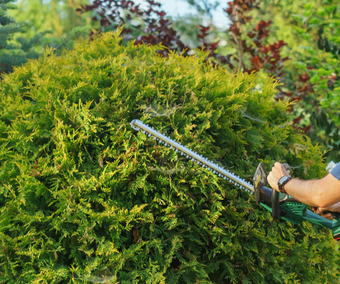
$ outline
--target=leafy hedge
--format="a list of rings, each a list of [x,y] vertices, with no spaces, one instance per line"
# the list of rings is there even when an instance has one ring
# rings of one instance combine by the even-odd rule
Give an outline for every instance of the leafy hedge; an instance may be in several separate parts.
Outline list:
[[[0,84],[0,188],[0,283],[76,283],[117,281],[121,283],[291,283],[317,283],[334,283],[337,276],[337,256],[329,232],[308,223],[297,225],[273,221],[269,213],[256,205],[252,196],[154,141],[142,133],[132,129],[130,123],[132,119],[138,118],[209,158],[223,165],[250,181],[258,163],[263,160],[269,168],[275,160],[286,161],[296,168],[294,175],[306,178],[323,175],[322,156],[318,147],[313,147],[308,139],[295,133],[287,121],[285,102],[274,103],[275,82],[269,81],[262,86],[255,85],[256,75],[230,74],[226,70],[203,63],[206,54],[197,51],[195,56],[186,57],[171,53],[167,59],[155,54],[162,46],[134,45],[132,41],[125,47],[121,45],[119,33],[107,32],[91,42],[80,41],[73,51],[66,51],[59,58],[48,50],[39,60],[31,61],[5,76]]]

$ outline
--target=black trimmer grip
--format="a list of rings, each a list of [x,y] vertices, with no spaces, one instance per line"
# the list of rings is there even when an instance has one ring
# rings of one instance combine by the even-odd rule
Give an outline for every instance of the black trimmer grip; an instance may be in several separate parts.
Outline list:
[[[272,194],[272,215],[273,219],[280,219],[280,215],[279,200],[279,192],[273,189]]]

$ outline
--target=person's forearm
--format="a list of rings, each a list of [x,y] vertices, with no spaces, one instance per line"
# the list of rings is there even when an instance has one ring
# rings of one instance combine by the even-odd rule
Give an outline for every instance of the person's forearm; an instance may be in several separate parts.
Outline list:
[[[336,181],[334,177],[329,175],[324,178],[316,180],[302,180],[294,178],[287,183],[284,187],[286,192],[297,200],[307,205],[315,207],[326,207],[340,201],[339,198],[339,190],[337,186]]]
[[[297,200],[305,204],[310,206],[319,207],[318,203],[319,201],[319,194],[320,194],[318,189],[319,187],[319,180],[304,180],[293,178],[284,186],[284,188],[288,195],[292,196],[293,197]]]

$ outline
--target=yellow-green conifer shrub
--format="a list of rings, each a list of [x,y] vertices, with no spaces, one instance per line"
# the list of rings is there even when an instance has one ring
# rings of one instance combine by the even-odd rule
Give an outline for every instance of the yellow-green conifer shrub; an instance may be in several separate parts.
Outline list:
[[[270,168],[275,160],[286,161],[296,168],[293,175],[305,178],[320,177],[323,173],[322,156],[318,147],[313,147],[308,139],[296,134],[288,122],[285,103],[274,101],[275,83],[268,81],[259,89],[255,87],[256,75],[231,74],[222,68],[217,69],[204,63],[204,54],[188,57],[172,54],[167,58],[159,57],[156,52],[162,46],[134,46],[132,42],[125,46],[120,45],[119,33],[105,33],[91,42],[80,41],[73,51],[66,51],[59,58],[48,52],[38,60],[29,62],[3,78],[0,90],[0,283],[7,283],[228,283],[317,283],[336,283],[337,272],[335,246],[328,231],[307,223],[299,225],[273,221],[269,213],[256,205],[253,196],[195,164],[143,134],[132,129],[130,120],[138,118],[208,158],[223,165],[250,182],[258,163],[262,161]]]

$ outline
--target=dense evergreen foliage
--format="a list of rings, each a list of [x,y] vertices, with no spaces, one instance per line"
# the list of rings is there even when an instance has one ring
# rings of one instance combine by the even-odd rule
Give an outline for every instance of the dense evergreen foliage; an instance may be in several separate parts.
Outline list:
[[[278,89],[277,98],[294,101],[295,105],[289,108],[292,122],[298,130],[307,134],[312,140],[314,144],[318,143],[326,150],[325,157],[329,160],[339,161],[340,139],[338,68],[339,63],[338,56],[339,7],[336,0],[319,1],[298,0],[300,1],[234,0],[227,4],[220,1],[194,0],[186,1],[198,10],[199,15],[171,18],[162,8],[161,4],[153,0],[144,0],[148,4],[147,8],[139,6],[139,2],[121,0],[113,1],[102,0],[90,2],[86,0],[58,1],[31,1],[21,0],[15,13],[11,13],[16,19],[29,25],[16,43],[0,53],[0,68],[5,72],[11,72],[13,66],[20,65],[28,58],[35,58],[47,46],[56,48],[58,53],[61,48],[72,48],[75,38],[92,36],[95,30],[104,32],[124,25],[123,33],[125,40],[136,39],[136,43],[162,44],[170,49],[180,51],[185,56],[194,46],[209,52],[208,58],[235,71],[250,72],[256,71],[260,73],[259,77],[276,76],[283,84]],[[225,31],[212,26],[211,18],[213,9],[224,10],[229,28]],[[52,35],[41,37],[40,32],[46,32],[48,28]],[[166,57],[168,48],[162,51]]]
[[[303,178],[313,178],[324,174],[320,149],[311,145],[309,139],[295,133],[287,118],[285,102],[275,102],[275,82],[268,80],[259,88],[255,83],[256,75],[234,74],[203,62],[207,55],[197,51],[195,56],[183,57],[171,52],[166,59],[156,54],[163,46],[134,45],[131,41],[126,47],[120,44],[120,35],[108,32],[90,42],[80,41],[73,50],[57,56],[49,50],[38,60],[29,62],[3,78],[0,84],[0,93],[5,94],[0,105],[0,283],[78,283],[112,281],[123,283],[296,283],[336,283],[338,278],[338,261],[334,244],[328,231],[307,223],[293,225],[286,222],[274,222],[269,213],[256,205],[253,196],[183,158],[171,149],[158,144],[144,134],[133,130],[130,124],[132,119],[138,118],[208,158],[223,165],[249,181],[258,163],[262,161],[269,167],[277,160],[286,161],[295,168],[294,174]]]

